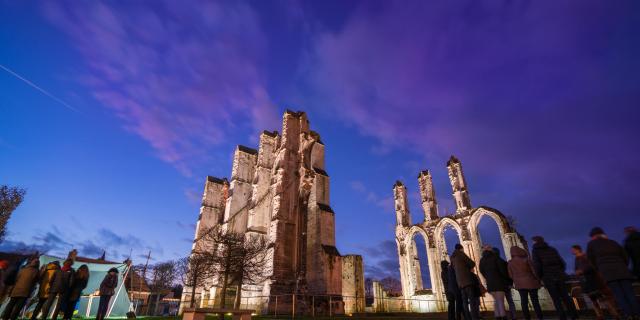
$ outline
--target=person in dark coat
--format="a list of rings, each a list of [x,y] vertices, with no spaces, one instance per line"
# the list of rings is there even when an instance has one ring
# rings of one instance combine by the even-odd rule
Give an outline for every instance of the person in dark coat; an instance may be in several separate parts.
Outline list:
[[[28,262],[26,266],[19,270],[16,276],[15,282],[9,295],[10,299],[4,310],[2,317],[3,320],[16,320],[20,314],[21,311],[25,305],[27,298],[30,296],[38,282],[39,272],[39,262],[38,258],[34,258]]]
[[[468,308],[465,308],[465,304],[463,302],[462,292],[458,286],[455,271],[451,263],[448,268],[448,278],[449,276],[448,285],[448,289],[455,297],[456,320],[460,320],[461,316],[465,320],[471,320],[471,316]]]
[[[618,306],[627,317],[640,317],[640,307],[634,293],[632,285],[633,276],[628,267],[628,257],[624,248],[615,241],[608,238],[600,227],[596,227],[591,230],[590,235],[592,239],[588,244],[587,249],[587,255],[590,262],[603,277],[610,289],[612,290]]]
[[[479,303],[480,297],[480,284],[477,276],[472,271],[476,264],[464,253],[462,245],[456,244],[454,252],[451,257],[451,263],[455,272],[457,283],[462,293],[464,308],[470,310],[470,316],[472,320],[480,319]]]
[[[551,297],[555,308],[561,320],[567,319],[566,309],[572,319],[577,319],[578,315],[574,304],[568,293],[567,287],[565,282],[567,278],[565,262],[556,249],[548,245],[540,235],[533,237],[533,245],[532,254],[534,267],[537,275],[541,278]]]
[[[491,246],[484,246],[479,268],[481,273],[486,280],[487,290],[490,293],[494,300],[494,314],[496,319],[501,320],[506,319],[505,300],[505,291],[507,290],[509,283],[508,268],[500,262],[498,257],[493,250]]]
[[[59,261],[53,261],[45,266],[43,270],[41,270],[38,294],[38,301],[31,317],[31,320],[36,320],[38,315],[42,313],[41,319],[45,319],[48,317],[50,309],[57,295],[60,291],[62,287],[62,273],[60,269]]]
[[[118,272],[117,268],[111,268],[105,276],[99,287],[99,295],[100,297],[98,311],[96,316],[96,320],[103,320],[105,317],[108,311],[109,302],[111,298],[115,293],[115,289],[118,283]]]
[[[630,258],[632,265],[632,272],[637,280],[640,280],[640,232],[634,227],[629,226],[624,229],[626,237],[624,241],[624,246],[628,256]]]
[[[513,281],[514,288],[518,291],[520,297],[523,314],[526,320],[530,320],[530,314],[528,306],[529,297],[531,297],[531,301],[538,319],[543,320],[543,315],[538,296],[538,291],[541,286],[540,280],[536,274],[533,263],[529,258],[526,250],[516,246],[512,246],[510,250],[512,259],[508,263],[508,269],[510,277]]]
[[[72,259],[65,260],[61,269],[62,275],[62,279],[59,290],[57,302],[52,316],[52,320],[56,320],[60,312],[64,313],[67,308],[69,289],[72,285],[73,275],[75,271],[72,267],[74,262]]]
[[[512,295],[513,281],[510,277],[507,271],[508,282],[508,286],[505,292],[505,298],[507,301],[509,308],[509,314],[512,319],[516,319],[516,308],[514,300]],[[499,261],[499,263],[503,264],[504,269],[508,271],[508,264],[500,255],[500,250],[494,246],[492,249],[496,255]]]
[[[74,274],[68,292],[66,307],[64,311],[64,319],[67,320],[71,319],[75,310],[75,307],[80,299],[81,296],[84,289],[87,287],[89,279],[89,270],[87,265],[83,263]]]
[[[444,259],[441,263],[441,277],[445,295],[447,302],[447,312],[449,320],[455,320],[455,297],[449,289],[448,280],[449,282],[448,270],[449,272],[449,262]]]
[[[603,302],[607,307],[612,317],[619,320],[619,317],[612,292],[607,286],[602,276],[597,272],[588,259],[586,254],[582,251],[582,247],[579,245],[573,245],[571,250],[575,258],[574,264],[575,268],[575,274],[580,278],[580,285],[583,293],[587,295],[591,301],[598,320],[604,319],[604,313],[601,306]]]

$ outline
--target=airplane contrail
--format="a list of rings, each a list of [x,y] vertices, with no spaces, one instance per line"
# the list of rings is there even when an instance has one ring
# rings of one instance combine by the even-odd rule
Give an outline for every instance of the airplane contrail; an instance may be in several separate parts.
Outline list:
[[[1,64],[0,63],[0,68],[32,87],[61,104],[67,108],[71,110],[79,113],[80,111],[77,109],[73,107],[64,101],[58,98],[52,94],[38,86],[29,80],[25,78],[8,68]]]

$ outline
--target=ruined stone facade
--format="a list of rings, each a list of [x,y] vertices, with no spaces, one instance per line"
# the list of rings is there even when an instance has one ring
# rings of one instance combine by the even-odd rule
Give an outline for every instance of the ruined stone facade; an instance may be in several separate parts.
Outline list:
[[[483,216],[488,216],[497,222],[505,255],[509,259],[511,246],[518,246],[526,249],[526,245],[508,220],[500,211],[486,206],[472,207],[466,181],[460,161],[452,156],[447,163],[448,174],[452,189],[452,194],[456,207],[455,214],[440,217],[430,171],[419,172],[418,178],[421,202],[424,213],[424,220],[416,224],[411,224],[411,220],[405,185],[398,180],[393,188],[396,217],[396,237],[403,293],[405,299],[421,299],[441,302],[433,305],[429,310],[418,311],[444,311],[446,301],[441,276],[440,261],[449,259],[444,237],[445,228],[451,228],[455,229],[466,254],[479,265],[482,245],[478,230],[478,223]],[[425,239],[432,293],[427,293],[423,284],[414,235],[419,234]]]
[[[352,256],[342,257],[336,247],[334,213],[330,205],[329,177],[325,168],[324,154],[325,147],[318,133],[312,131],[305,112],[286,111],[283,116],[282,132],[262,132],[257,150],[239,145],[235,150],[230,180],[211,177],[207,177],[196,233],[203,228],[218,225],[225,229],[244,234],[248,237],[264,237],[270,245],[268,263],[265,273],[267,279],[264,283],[254,286],[243,286],[243,307],[249,307],[264,311],[275,308],[273,295],[320,295],[341,297],[345,289],[358,292],[351,283],[357,278],[358,283],[362,283],[362,295],[364,295],[364,283],[361,257]],[[204,288],[196,288],[202,305],[213,304],[221,298],[217,279],[211,279]],[[331,299],[332,310],[342,312],[345,307],[341,299]],[[347,287],[343,289],[343,261],[348,265]],[[284,298],[277,308],[289,308]],[[305,302],[299,301],[297,310],[304,310]],[[356,268],[350,265],[356,261],[360,263]]]

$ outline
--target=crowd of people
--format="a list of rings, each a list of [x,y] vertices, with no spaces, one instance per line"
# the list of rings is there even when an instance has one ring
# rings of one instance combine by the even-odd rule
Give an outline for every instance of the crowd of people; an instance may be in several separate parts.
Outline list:
[[[477,269],[485,280],[486,288],[474,270],[477,264],[465,253],[462,245],[457,243],[449,261],[441,261],[442,279],[448,304],[448,320],[477,320],[482,318],[480,312],[480,298],[488,292],[494,299],[494,315],[497,320],[516,319],[516,306],[511,293],[513,288],[518,292],[523,319],[531,320],[529,305],[530,301],[537,319],[544,319],[538,292],[543,286],[549,293],[558,318],[562,320],[569,318],[573,320],[579,317],[576,307],[568,291],[566,267],[565,261],[556,249],[548,244],[542,236],[534,236],[531,255],[525,249],[515,246],[510,248],[511,259],[507,262],[501,257],[499,249],[486,245],[482,249],[482,255]],[[623,246],[613,240],[609,239],[601,228],[596,227],[591,230],[586,253],[579,244],[572,246],[571,251],[575,258],[575,275],[579,278],[582,291],[591,301],[597,318],[604,319],[606,309],[612,318],[640,320],[640,304],[635,294],[632,283],[640,279],[640,232],[634,227],[625,228],[626,237]]]
[[[82,264],[77,270],[73,268],[74,261],[70,259],[65,260],[61,267],[59,261],[53,261],[41,267],[39,256],[27,258],[25,262],[19,262],[15,268],[10,268],[6,260],[0,261],[0,289],[2,293],[0,300],[5,306],[0,318],[4,320],[13,320],[26,315],[33,305],[30,320],[43,319],[71,319],[78,303],[89,282],[90,272],[87,264]],[[100,297],[98,311],[96,319],[101,320],[105,318],[110,300],[115,291],[118,281],[118,268],[111,268],[106,275],[100,285],[98,293]]]

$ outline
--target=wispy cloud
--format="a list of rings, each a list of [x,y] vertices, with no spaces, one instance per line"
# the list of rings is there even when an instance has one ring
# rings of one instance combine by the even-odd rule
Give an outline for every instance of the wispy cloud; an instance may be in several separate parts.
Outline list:
[[[154,148],[161,159],[171,164],[186,176],[190,175],[193,166],[206,160],[211,148],[223,143],[229,132],[242,128],[253,131],[275,127],[278,121],[274,106],[266,88],[264,57],[266,44],[256,15],[250,6],[236,2],[219,3],[202,1],[188,6],[172,1],[157,1],[152,4],[134,3],[63,2],[44,3],[43,12],[53,23],[67,33],[83,58],[88,71],[81,80],[96,99],[121,119],[125,128],[145,140]]]
[[[353,181],[349,184],[353,190],[363,195],[366,202],[378,207],[382,209],[386,212],[393,212],[393,200],[392,196],[384,197],[378,195],[374,192],[366,188],[363,182],[359,181]]]

